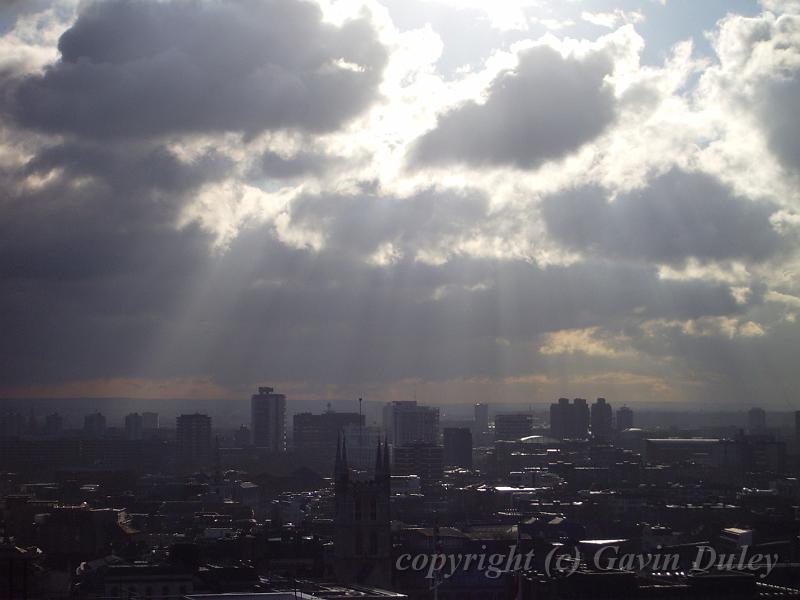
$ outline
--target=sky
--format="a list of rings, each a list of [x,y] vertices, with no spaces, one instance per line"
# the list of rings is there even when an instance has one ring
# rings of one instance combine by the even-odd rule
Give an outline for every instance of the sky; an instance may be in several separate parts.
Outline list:
[[[800,1],[557,0],[7,0],[0,4],[0,397],[246,398],[258,384],[269,384],[295,398],[411,399],[444,405],[459,402],[547,403],[560,396],[606,397],[614,404],[800,410],[800,123]]]

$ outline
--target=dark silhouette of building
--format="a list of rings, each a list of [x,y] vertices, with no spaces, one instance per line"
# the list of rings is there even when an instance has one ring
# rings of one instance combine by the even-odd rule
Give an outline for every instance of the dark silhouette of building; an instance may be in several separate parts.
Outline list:
[[[11,438],[19,437],[24,432],[24,418],[18,412],[7,412],[0,415],[0,437]]]
[[[106,431],[106,420],[105,416],[98,412],[84,416],[84,433],[91,437],[100,437],[104,435]]]
[[[567,431],[570,418],[571,407],[568,398],[558,398],[558,402],[550,405],[550,431],[552,438],[561,439],[568,437]]]
[[[444,473],[444,455],[442,447],[434,444],[411,444],[404,446],[397,446],[393,448],[394,470],[398,476],[418,475],[420,479],[420,484],[423,490],[430,490],[442,481]]]
[[[633,410],[625,405],[616,410],[616,428],[618,431],[622,431],[633,428],[634,424],[634,417]]]
[[[609,441],[612,433],[612,425],[613,417],[611,405],[606,402],[605,398],[597,398],[596,402],[591,407],[591,432],[594,439],[601,441]]]
[[[457,467],[472,468],[472,434],[469,428],[453,428],[443,428],[443,446],[444,464],[448,466]]]
[[[258,388],[258,393],[251,396],[251,422],[252,442],[254,446],[267,449],[272,452],[278,453],[286,451],[286,426],[285,422],[286,406],[286,395],[274,393],[273,387],[262,386]]]
[[[475,404],[475,427],[473,431],[473,437],[477,446],[482,446],[488,442],[491,443],[489,431],[489,404]]]
[[[58,413],[52,413],[45,416],[44,432],[48,435],[56,435],[60,434],[63,428],[63,417]]]
[[[573,409],[574,413],[573,418],[573,426],[572,437],[576,439],[584,439],[588,437],[588,432],[590,421],[590,412],[588,404],[586,400],[581,398],[575,398],[573,401]]]
[[[550,411],[550,425],[551,437],[558,439],[587,439],[590,417],[589,408],[586,400],[581,398],[575,398],[572,403],[566,398],[559,398],[557,403],[551,404]]]
[[[337,445],[334,474],[335,483],[334,550],[334,569],[337,582],[363,584],[385,587],[391,586],[392,575],[390,503],[390,484],[391,478],[388,447],[377,444],[374,478],[358,480],[351,475],[348,464],[346,443],[343,438]]]
[[[395,401],[384,406],[384,427],[389,437],[389,441],[396,446],[400,446],[417,443],[432,444],[438,443],[439,427],[439,408],[418,405],[416,401]]]
[[[192,467],[201,466],[209,463],[212,457],[211,419],[208,415],[197,413],[192,414],[184,414],[177,417],[176,422],[176,449],[178,464],[184,467]]]
[[[125,418],[124,425],[125,423],[125,433],[126,439],[133,440],[140,440],[143,436],[143,417],[138,413],[130,413]]]
[[[329,457],[333,455],[338,440],[342,432],[348,425],[357,426],[364,426],[365,422],[364,416],[358,413],[328,411],[322,414],[302,413],[296,414],[293,419],[294,446],[296,450],[308,453],[325,454]]]
[[[151,432],[159,429],[159,414],[155,412],[141,412],[142,420],[142,427],[143,431],[149,431]]]
[[[531,414],[527,413],[512,413],[510,414],[497,414],[495,417],[495,440],[510,441],[517,440],[532,435],[533,425],[533,419]]]
[[[251,441],[251,433],[249,428],[245,425],[241,425],[239,429],[234,433],[234,445],[238,447],[244,447],[250,445]]]

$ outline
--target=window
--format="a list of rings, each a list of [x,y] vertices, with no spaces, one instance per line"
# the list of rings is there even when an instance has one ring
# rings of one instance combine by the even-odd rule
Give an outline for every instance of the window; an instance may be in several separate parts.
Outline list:
[[[355,503],[355,512],[354,517],[356,521],[360,521],[361,519],[362,508],[361,504],[361,500],[360,498],[356,498]]]
[[[377,502],[376,498],[373,497],[371,500],[371,520],[376,522],[377,518]]]

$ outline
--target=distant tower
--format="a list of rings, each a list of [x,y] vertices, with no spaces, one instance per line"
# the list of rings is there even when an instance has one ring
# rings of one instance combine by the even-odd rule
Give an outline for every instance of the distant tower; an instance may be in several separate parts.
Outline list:
[[[143,436],[143,417],[138,413],[130,413],[124,419],[126,440],[141,440]]]
[[[556,439],[561,439],[569,437],[569,433],[571,417],[571,407],[568,398],[558,398],[558,402],[550,405],[550,436]]]
[[[618,431],[622,431],[633,428],[634,424],[634,414],[632,409],[626,406],[621,406],[616,412],[616,428]]]
[[[607,442],[611,439],[613,415],[611,405],[606,402],[605,398],[597,398],[596,402],[591,407],[591,430],[592,436],[595,440]]]
[[[104,435],[106,431],[106,419],[101,413],[97,412],[84,417],[84,433],[92,437],[100,437]]]
[[[56,435],[60,434],[63,428],[63,417],[58,413],[53,413],[47,415],[45,419],[45,433],[49,435]]]
[[[251,396],[251,432],[253,445],[257,447],[266,448],[274,453],[285,452],[286,448],[286,425],[285,421],[286,405],[286,397],[282,394],[276,394],[271,387],[263,386],[258,388],[258,393]]]
[[[375,474],[373,479],[354,480],[349,470],[345,440],[341,439],[337,444],[334,474],[335,484],[335,511],[334,568],[337,582],[353,584],[363,584],[380,587],[390,587],[392,578],[390,510],[390,474],[388,446],[383,446],[378,442],[375,464]]]
[[[469,428],[444,428],[443,433],[443,450],[444,464],[450,466],[461,467],[471,469],[473,465],[472,460],[472,453],[473,443],[472,434]]]
[[[489,431],[489,408],[488,404],[478,403],[474,405],[474,416],[476,432],[479,434],[483,434]]]
[[[212,442],[211,438],[212,422],[210,416],[198,413],[192,414],[182,414],[176,418],[176,452],[179,465],[184,468],[195,468],[207,465],[210,461],[212,453]]]
[[[574,398],[572,406],[572,420],[571,424],[572,434],[570,437],[577,439],[587,439],[590,421],[590,410],[586,399],[580,398]]]
[[[158,413],[152,412],[144,412],[141,414],[142,420],[142,427],[143,431],[151,432],[159,429],[159,417]]]

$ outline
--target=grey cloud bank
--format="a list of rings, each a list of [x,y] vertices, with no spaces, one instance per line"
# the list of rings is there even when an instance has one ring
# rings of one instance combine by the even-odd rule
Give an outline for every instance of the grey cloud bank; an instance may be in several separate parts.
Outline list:
[[[124,2],[115,0],[89,4],[59,40],[60,60],[38,74],[7,82],[7,111],[23,126],[56,133],[69,133],[92,138],[150,137],[170,134],[232,131],[253,134],[267,130],[292,129],[307,131],[331,131],[356,115],[374,100],[387,55],[367,20],[352,20],[339,27],[322,22],[321,10],[314,4],[298,0],[257,2],[245,0],[229,2],[200,2],[189,0]]]

